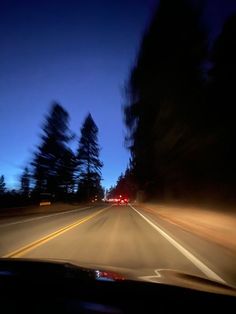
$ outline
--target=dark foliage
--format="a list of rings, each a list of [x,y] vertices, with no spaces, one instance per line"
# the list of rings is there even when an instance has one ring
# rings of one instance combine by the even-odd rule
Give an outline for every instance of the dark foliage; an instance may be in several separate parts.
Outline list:
[[[77,154],[78,174],[78,195],[81,200],[91,200],[96,196],[102,199],[104,192],[101,186],[101,169],[103,165],[99,158],[99,154],[100,150],[98,143],[98,129],[90,113],[85,119],[81,129],[81,135]]]
[[[139,188],[146,191],[150,196],[157,195],[162,197],[171,194],[177,196],[191,185],[192,181],[196,181],[199,166],[196,156],[196,142],[202,131],[199,129],[203,105],[202,93],[203,87],[203,64],[206,53],[206,39],[200,20],[200,11],[193,7],[190,1],[184,0],[177,1],[173,0],[161,0],[157,11],[148,30],[145,34],[142,42],[136,63],[131,73],[127,91],[128,103],[124,109],[125,113],[125,121],[129,131],[128,142],[131,152],[134,172]]]
[[[208,161],[210,165],[210,171],[209,176],[215,179],[215,180],[224,192],[228,191],[235,195],[236,179],[236,150],[235,152],[236,136],[235,111],[236,107],[236,95],[235,91],[236,83],[236,15],[232,15],[225,23],[221,33],[215,42],[212,50],[211,57],[212,66],[209,72],[209,81],[207,85],[207,112],[209,131],[211,138],[211,147],[207,152],[210,157]]]
[[[53,104],[50,112],[46,119],[43,128],[42,142],[38,149],[33,162],[33,176],[35,180],[35,192],[38,193],[47,192],[52,194],[57,199],[61,198],[73,189],[73,175],[75,164],[75,159],[73,153],[67,144],[71,139],[71,134],[68,126],[69,116],[63,107],[56,103]]]
[[[29,197],[30,189],[30,175],[29,170],[27,167],[25,168],[20,180],[21,182],[21,192],[25,197]]]
[[[3,175],[1,175],[0,178],[0,196],[4,195],[6,188],[5,179]]]
[[[121,194],[122,196],[123,197],[127,198],[130,200],[134,200],[136,196],[137,190],[137,186],[135,182],[135,178],[134,177],[132,168],[130,168],[128,167],[125,172],[125,174],[122,173],[118,178],[117,182],[115,187],[111,187],[107,194],[107,197],[110,198],[118,198]]]

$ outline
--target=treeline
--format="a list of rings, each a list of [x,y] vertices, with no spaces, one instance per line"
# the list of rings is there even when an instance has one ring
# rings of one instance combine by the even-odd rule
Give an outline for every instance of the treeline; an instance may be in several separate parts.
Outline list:
[[[137,183],[135,182],[135,178],[132,169],[133,168],[129,165],[126,170],[125,173],[121,173],[121,174],[118,178],[116,183],[115,186],[111,186],[107,191],[106,196],[108,199],[111,198],[117,198],[121,195],[126,198],[130,200],[130,201],[135,199],[137,197],[138,189]]]
[[[142,191],[147,198],[170,199],[235,200],[236,176],[236,155],[235,151],[236,137],[235,111],[236,103],[236,14],[228,18],[220,34],[213,45],[209,45],[208,35],[202,20],[203,9],[186,0],[160,0],[158,8],[148,29],[144,34],[136,61],[133,67],[126,87],[127,99],[124,109],[125,122],[127,127],[127,135],[126,142],[132,155],[131,168],[133,179],[137,185],[136,191]]]
[[[101,170],[103,165],[99,158],[100,150],[98,142],[98,129],[90,113],[86,118],[82,124],[80,137],[76,153],[70,147],[71,142],[75,140],[75,136],[69,128],[69,113],[60,105],[54,102],[42,126],[40,143],[32,157],[31,162],[25,168],[20,179],[20,191],[7,192],[3,174],[0,178],[0,193],[1,207],[22,205],[41,201],[39,200],[62,201],[87,201],[98,200],[102,198],[104,193],[101,183]]]

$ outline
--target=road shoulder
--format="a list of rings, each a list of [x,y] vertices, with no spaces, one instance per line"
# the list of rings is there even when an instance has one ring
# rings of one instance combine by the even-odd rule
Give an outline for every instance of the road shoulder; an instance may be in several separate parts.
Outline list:
[[[177,206],[161,204],[145,203],[136,203],[135,206],[153,214],[160,218],[178,226],[186,231],[190,232],[204,238],[208,240],[224,247],[236,253],[236,214],[231,212],[207,209],[205,208],[199,208],[191,206],[187,207],[188,206]]]

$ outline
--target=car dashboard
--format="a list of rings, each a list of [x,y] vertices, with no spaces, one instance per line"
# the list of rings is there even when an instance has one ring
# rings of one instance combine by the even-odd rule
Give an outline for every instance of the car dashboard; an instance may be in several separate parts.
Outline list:
[[[107,272],[96,269],[89,269],[73,265],[69,263],[43,262],[36,261],[32,262],[17,260],[8,260],[2,259],[0,262],[0,289],[1,313],[17,313],[21,312],[28,313],[96,313],[166,313],[171,312],[182,313],[194,311],[195,312],[200,312],[208,307],[221,309],[227,312],[231,308],[235,308],[236,303],[236,299],[234,295],[223,294],[219,293],[213,293],[166,284],[161,284],[127,279],[122,275],[112,272]]]

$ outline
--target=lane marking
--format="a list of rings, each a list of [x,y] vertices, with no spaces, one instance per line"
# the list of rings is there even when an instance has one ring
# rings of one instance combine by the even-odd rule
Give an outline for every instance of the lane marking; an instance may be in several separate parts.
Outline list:
[[[167,240],[179,251],[189,260],[203,273],[209,278],[216,281],[226,284],[226,282],[218,275],[207,266],[191,253],[181,245],[169,235],[165,232],[159,227],[146,217],[142,214],[130,204],[130,207],[138,214],[147,222],[158,232]]]
[[[3,227],[7,227],[7,226],[19,224],[28,222],[42,219],[54,216],[56,216],[78,211],[90,208],[92,209],[93,208],[89,206],[87,207],[81,208],[77,208],[69,211],[65,211],[57,213],[45,215],[31,218],[22,220],[20,220],[13,222],[0,224],[0,228]]]
[[[85,222],[89,220],[103,212],[108,209],[112,207],[112,206],[101,209],[97,212],[82,219],[78,220],[73,223],[68,225],[53,232],[43,237],[24,246],[7,254],[1,257],[6,258],[13,258],[20,257],[24,255],[30,251],[36,248],[41,245],[46,243],[51,240],[68,231]]]

